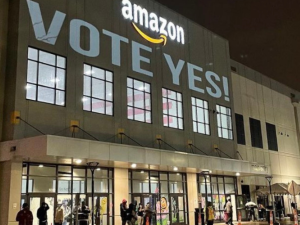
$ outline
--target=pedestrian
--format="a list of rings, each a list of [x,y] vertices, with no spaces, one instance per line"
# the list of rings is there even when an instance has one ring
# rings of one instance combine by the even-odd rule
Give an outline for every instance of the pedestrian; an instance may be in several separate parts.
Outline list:
[[[49,207],[47,203],[43,202],[42,203],[40,207],[37,211],[37,217],[39,220],[39,225],[45,225],[49,224],[47,222],[47,212],[49,209]]]
[[[55,225],[62,225],[62,224],[64,220],[64,212],[63,207],[61,203],[59,203],[56,209],[55,214],[55,220],[54,218]]]
[[[206,210],[206,217],[207,225],[213,225],[215,217],[214,212],[215,214],[214,209],[211,202],[208,202]]]
[[[150,206],[150,205],[149,201],[146,205],[144,212],[145,212],[144,216],[143,225],[150,225],[151,223],[152,216],[154,212],[152,210]]]
[[[232,198],[228,197],[227,198],[226,208],[225,209],[228,216],[228,218],[226,224],[233,225],[232,219],[233,221],[232,214],[232,208],[231,199]]]
[[[139,203],[138,214],[138,225],[142,225],[143,223],[143,217],[144,211],[142,203]]]
[[[23,209],[19,211],[16,217],[16,221],[20,222],[19,223],[19,225],[32,225],[33,223],[33,215],[31,211],[29,209],[29,205],[27,203],[23,203],[22,208]]]
[[[120,205],[120,214],[122,222],[122,225],[126,225],[126,221],[127,205],[127,200],[125,199],[123,199],[121,204]]]
[[[135,223],[137,219],[137,218],[135,210],[136,206],[132,203],[130,203],[126,213],[126,220],[128,225],[135,225]]]

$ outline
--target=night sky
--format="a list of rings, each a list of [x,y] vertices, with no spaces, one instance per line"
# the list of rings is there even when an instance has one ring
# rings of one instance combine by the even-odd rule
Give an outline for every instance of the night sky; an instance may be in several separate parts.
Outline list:
[[[300,0],[184,0],[155,0],[221,36],[229,40],[231,58],[239,62],[297,90],[300,91]]]

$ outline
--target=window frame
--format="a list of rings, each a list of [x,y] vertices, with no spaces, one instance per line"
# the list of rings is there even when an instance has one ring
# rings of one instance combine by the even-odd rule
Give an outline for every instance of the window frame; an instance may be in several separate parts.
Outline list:
[[[250,117],[249,120],[250,131],[251,139],[251,146],[255,148],[259,148],[263,149],[263,141],[261,125],[261,121]],[[252,134],[254,134],[254,133],[258,135],[259,139],[260,140],[256,140],[256,138],[257,137]],[[255,130],[254,128],[259,124],[259,130]],[[256,124],[251,123],[253,122],[252,121],[255,122],[260,122]]]
[[[226,106],[222,105],[216,104],[216,108],[217,124],[217,129],[218,137],[226,140],[234,140],[233,127],[232,110],[232,109]],[[224,115],[228,118],[229,117],[230,117],[231,123],[231,129],[227,128],[223,128],[222,125],[222,120],[220,115]],[[230,115],[222,113],[223,112],[218,112],[218,106],[221,107],[223,107],[230,110]],[[231,134],[231,138],[225,138],[223,135],[223,129],[225,129],[229,132],[230,130]],[[218,123],[218,118],[220,116],[220,127]],[[219,133],[219,129],[221,129],[221,131],[222,135],[220,137]]]
[[[166,99],[168,103],[169,101],[167,100],[177,101],[176,102],[176,116],[172,116],[169,112],[170,111],[169,107],[167,107],[167,115],[163,112],[163,127],[165,127],[178,130],[184,130],[184,116],[183,99],[183,94],[180,92],[175,91],[164,87],[162,87],[162,107],[164,103],[164,99]],[[176,100],[169,98],[170,97],[164,97],[163,90],[164,92],[164,90],[168,92],[168,91],[175,92],[176,95]],[[177,127],[171,127],[169,121],[169,117],[175,117],[177,121]],[[177,116],[179,115],[178,106],[177,108],[178,103],[181,103],[182,117]],[[168,120],[168,124],[167,127],[164,123],[164,117],[167,116]],[[183,120],[182,121],[182,128],[179,128],[179,119]],[[178,101],[177,98],[178,99],[177,95],[180,94],[181,96],[181,101]],[[163,110],[164,112],[164,108],[162,108],[162,112]]]
[[[113,71],[100,67],[92,65],[88,63],[83,63],[83,98],[82,103],[83,103],[82,107],[83,111],[93,113],[102,115],[107,116],[114,116],[114,75]],[[93,79],[95,79],[99,81],[103,81],[104,83],[105,88],[104,95],[105,95],[104,99],[99,98],[95,97],[92,96],[93,90]],[[103,79],[96,77],[93,76],[92,73],[89,75],[85,74],[85,65],[91,67],[91,70],[93,70],[93,68],[99,69],[104,71],[105,77],[104,79]],[[93,99],[94,99],[105,102],[104,103],[104,113],[93,111],[92,104]],[[90,95],[91,96],[85,95],[84,90],[85,83],[84,78],[86,77],[90,77]],[[107,87],[107,83],[111,83],[112,89],[112,99],[111,101],[107,100],[106,95]],[[106,106],[107,101],[108,103],[109,101],[112,105],[112,114],[107,114],[106,111],[107,107]],[[84,109],[84,99],[87,98],[89,99],[86,101],[90,101],[90,110],[88,110]],[[112,75],[112,81],[108,81],[106,77],[106,72],[110,72]]]
[[[279,152],[278,146],[278,142],[277,135],[276,126],[277,125],[266,122],[267,142],[268,140],[268,150],[275,151]],[[272,126],[273,129],[274,127],[274,130],[270,130]],[[275,135],[271,137],[270,136],[270,135]],[[275,140],[276,142],[276,143],[274,142]]]
[[[209,106],[209,102],[203,99],[202,99],[195,97],[192,96],[191,99],[192,110],[192,114],[193,132],[196,133],[201,134],[209,136],[211,136],[211,131],[210,116],[209,111],[210,113]],[[203,114],[204,118],[203,117],[204,123],[198,121],[198,109],[203,110]],[[205,133],[203,133],[199,132],[198,125],[199,123],[204,125]],[[203,101],[203,107],[199,106],[198,107],[196,101],[199,100]],[[195,114],[196,120],[195,122],[193,113],[194,111],[193,109],[195,106],[196,115]],[[194,130],[194,123],[198,124],[197,125],[197,131]],[[208,103],[207,104],[207,108],[204,108],[204,102]],[[208,118],[206,118],[205,113],[206,110],[207,112]],[[207,134],[206,127],[207,125],[208,127],[208,132]],[[193,103],[193,98],[195,101],[195,105]],[[206,123],[207,122],[209,123]]]
[[[127,118],[128,120],[142,123],[147,124],[153,124],[153,120],[152,111],[153,108],[152,103],[152,90],[151,83],[131,77],[128,76],[126,79],[126,90],[127,96],[126,94],[127,100]],[[134,91],[136,90],[140,92],[143,92],[143,99],[144,109],[139,107],[136,107],[135,104]],[[149,92],[147,92],[144,90],[135,89],[134,86],[134,81],[137,81],[143,83],[144,88],[146,83],[148,86],[149,84]],[[135,117],[135,112],[134,114],[135,109],[142,110],[144,111],[144,121],[136,120]],[[130,89],[133,91],[133,95],[132,97],[133,99],[132,106],[128,104],[128,89]],[[150,110],[146,109],[146,94],[149,94],[150,96]],[[129,118],[128,111],[129,108],[132,108],[133,112],[133,116],[132,114],[133,119]],[[147,122],[147,116],[146,118],[147,112],[150,113],[150,122]],[[128,79],[131,79],[132,81],[132,87],[129,87],[128,84]]]
[[[246,145],[246,136],[245,131],[244,116],[241,114],[235,113],[236,130],[237,140],[237,144],[242,145]],[[243,132],[238,132],[241,131]],[[238,118],[239,117],[241,118]],[[241,122],[238,122],[239,121]],[[241,125],[243,126],[240,126]]]
[[[36,102],[53,105],[62,107],[66,107],[67,103],[66,104],[67,82],[67,57],[51,52],[34,47],[28,45],[27,50],[27,61],[26,82],[26,100]],[[54,82],[54,87],[51,87],[39,84],[39,76],[40,76],[39,72],[40,64],[51,67],[53,67],[55,71],[55,81],[57,78],[57,69],[65,70],[64,71],[64,85],[63,89],[58,88],[57,86],[57,82]],[[39,87],[50,89],[54,91],[54,103],[47,102],[38,100]],[[28,81],[28,77],[29,61],[33,62],[37,64],[36,71],[36,83],[30,82]],[[40,52],[43,52],[47,54],[54,55],[55,57],[55,65],[53,65],[43,62],[39,61],[40,59]],[[34,85],[36,87],[35,94],[35,100],[27,98],[27,94],[28,84],[30,85]],[[59,104],[56,104],[56,101],[57,91],[63,92],[64,94],[64,103],[63,105]],[[29,56],[29,49],[32,49],[37,51],[37,59],[30,59]],[[58,56],[65,59],[65,67],[59,67],[57,64],[57,60]]]

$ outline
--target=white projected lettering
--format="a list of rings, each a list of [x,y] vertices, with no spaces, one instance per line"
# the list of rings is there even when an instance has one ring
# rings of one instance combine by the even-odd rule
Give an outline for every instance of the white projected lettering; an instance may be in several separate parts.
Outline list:
[[[149,29],[154,32],[165,35],[165,36],[170,37],[171,40],[175,40],[180,43],[185,44],[184,29],[180,26],[173,24],[175,23],[170,22],[166,19],[158,16],[154,13],[153,12],[149,13],[148,10],[138,5],[134,4],[131,3],[130,0],[123,0],[122,3],[123,5],[122,10],[122,14],[125,19],[130,20],[134,23]]]

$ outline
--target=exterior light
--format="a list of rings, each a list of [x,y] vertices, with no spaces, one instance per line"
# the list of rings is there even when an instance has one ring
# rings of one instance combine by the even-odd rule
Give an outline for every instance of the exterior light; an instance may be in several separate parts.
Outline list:
[[[144,172],[145,171],[141,171],[142,175]]]
[[[98,168],[95,170],[99,171],[102,169]]]
[[[175,174],[178,176],[181,174],[179,173]]]
[[[209,173],[213,173],[212,172],[210,169]]]
[[[40,168],[44,167],[41,163],[39,166]]]
[[[238,172],[237,171],[236,176],[240,176],[240,173]]]
[[[178,171],[178,168],[176,167],[173,168],[174,171]]]
[[[133,164],[132,163],[131,168],[136,168],[137,166],[137,164]]]
[[[82,163],[82,160],[80,159],[78,159],[74,161],[76,162],[74,163],[78,164]]]

